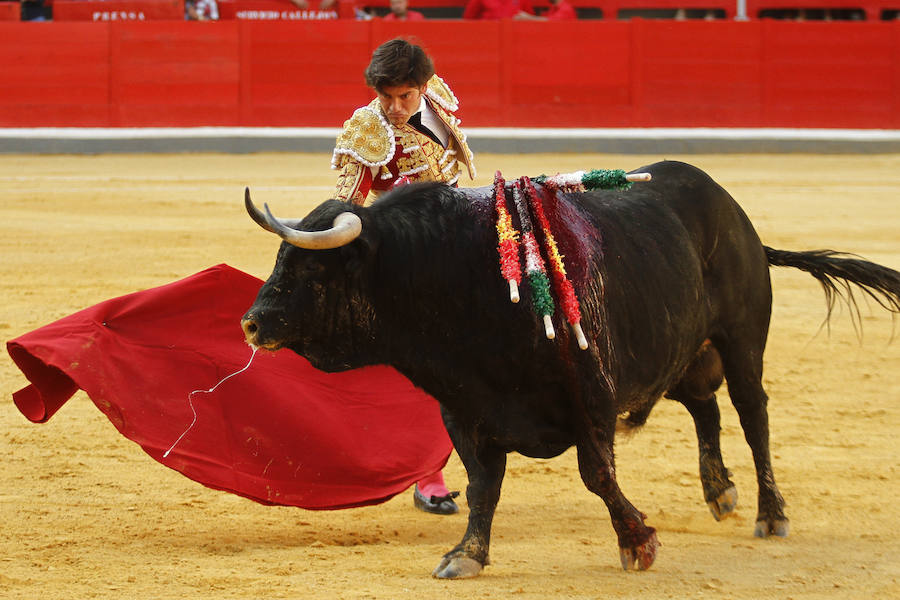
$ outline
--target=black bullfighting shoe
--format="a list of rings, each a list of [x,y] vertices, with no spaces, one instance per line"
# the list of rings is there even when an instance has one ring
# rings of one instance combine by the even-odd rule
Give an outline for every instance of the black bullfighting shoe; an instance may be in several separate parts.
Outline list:
[[[453,499],[459,495],[458,491],[451,492],[445,496],[436,496],[432,495],[430,498],[426,498],[419,490],[416,484],[414,491],[414,503],[415,507],[422,511],[434,514],[445,515],[455,514],[459,512],[459,508]]]

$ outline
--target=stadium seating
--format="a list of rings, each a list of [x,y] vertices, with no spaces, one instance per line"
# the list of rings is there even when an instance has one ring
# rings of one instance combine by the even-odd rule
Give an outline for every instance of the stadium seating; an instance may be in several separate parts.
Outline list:
[[[735,19],[737,0],[569,0],[581,19],[671,18],[677,15],[713,17],[719,19]],[[772,17],[818,19],[826,18],[857,18],[868,21],[900,19],[900,0],[746,0],[746,14],[749,19]],[[184,19],[184,0],[54,0],[52,4],[53,21],[119,21],[180,20]],[[288,0],[218,0],[220,20],[333,20],[334,11],[301,10]],[[411,0],[410,6],[432,19],[461,19],[467,0]],[[390,0],[340,0],[338,18],[355,18],[354,4],[377,17],[388,13]],[[0,21],[19,21],[20,4],[14,0],[0,0]],[[540,14],[550,6],[549,0],[531,0]]]
[[[900,8],[900,0],[747,0],[747,7],[748,15],[753,18],[759,18],[763,11],[804,9],[811,10],[851,10],[856,9],[865,15],[865,21],[881,20],[883,11]]]
[[[722,18],[733,19],[736,15],[737,2],[733,0],[568,0],[576,9],[580,17],[614,19],[635,16],[673,16],[679,9],[690,12],[710,13]],[[759,18],[762,11],[808,9],[858,11],[871,21],[893,16],[900,10],[900,0],[747,0],[746,9],[748,18]],[[467,0],[411,0],[410,7],[432,17],[461,17]],[[363,5],[381,15],[388,11],[390,0],[361,0]],[[539,11],[549,6],[549,0],[533,0],[533,4]]]
[[[736,4],[735,0],[570,0],[577,9],[592,8],[601,10],[603,18],[610,19],[622,18],[629,16],[640,16],[644,13],[651,14],[658,12],[662,15],[667,16],[673,14],[680,9],[686,10],[715,11],[720,15],[730,19],[734,17]]]

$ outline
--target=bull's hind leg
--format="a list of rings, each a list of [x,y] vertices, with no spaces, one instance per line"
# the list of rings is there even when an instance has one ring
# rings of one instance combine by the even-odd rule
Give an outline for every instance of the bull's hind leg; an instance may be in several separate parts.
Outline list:
[[[654,562],[659,544],[655,529],[644,524],[645,515],[635,508],[625,497],[616,481],[613,448],[613,439],[615,428],[614,414],[607,425],[597,426],[587,425],[590,429],[577,444],[579,471],[587,488],[601,497],[608,508],[613,526],[618,538],[622,567],[627,570],[634,569],[647,570]]]
[[[758,484],[758,512],[754,534],[758,537],[773,535],[784,537],[788,535],[789,522],[784,512],[784,500],[775,482],[770,456],[767,406],[768,398],[762,386],[762,357],[765,340],[758,344],[746,343],[743,336],[739,335],[727,340],[713,340],[721,355],[731,400],[738,413],[745,438],[752,451]]]
[[[723,370],[720,357],[714,346],[707,339],[677,385],[667,392],[666,396],[679,402],[687,408],[694,421],[698,441],[699,455],[699,469],[705,500],[716,521],[733,512],[737,502],[737,491],[735,485],[729,478],[730,474],[723,462],[720,446],[720,415],[714,392],[720,387],[723,380]]]

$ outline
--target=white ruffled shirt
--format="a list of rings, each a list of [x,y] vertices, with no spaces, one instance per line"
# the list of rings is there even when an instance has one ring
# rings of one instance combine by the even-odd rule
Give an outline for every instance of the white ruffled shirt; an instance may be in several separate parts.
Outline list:
[[[420,105],[417,112],[422,114],[421,120],[422,124],[433,132],[440,140],[443,147],[447,148],[449,141],[449,134],[443,122],[431,108],[426,101],[424,94],[420,101]]]

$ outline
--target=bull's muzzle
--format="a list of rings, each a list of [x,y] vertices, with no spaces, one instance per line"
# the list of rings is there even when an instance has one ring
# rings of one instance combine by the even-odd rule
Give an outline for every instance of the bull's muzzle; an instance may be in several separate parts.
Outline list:
[[[245,341],[250,345],[254,347],[260,346],[259,341],[259,329],[258,325],[251,315],[246,315],[241,322],[241,326],[245,336]]]
[[[267,339],[263,333],[260,324],[252,314],[249,313],[242,318],[241,324],[247,344],[255,348],[263,348],[267,350],[274,351],[284,347],[284,342],[277,340]]]

